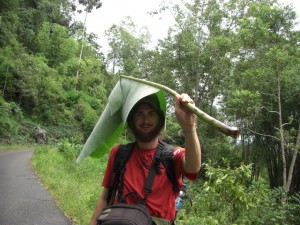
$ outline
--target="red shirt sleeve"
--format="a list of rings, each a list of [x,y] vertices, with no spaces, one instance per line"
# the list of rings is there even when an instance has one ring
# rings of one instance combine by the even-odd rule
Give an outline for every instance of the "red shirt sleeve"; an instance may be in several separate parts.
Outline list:
[[[190,180],[196,180],[198,173],[186,173],[183,168],[182,160],[185,155],[185,149],[177,146],[174,149],[174,154],[173,159],[175,163],[175,168],[177,179],[181,176],[183,176]]]

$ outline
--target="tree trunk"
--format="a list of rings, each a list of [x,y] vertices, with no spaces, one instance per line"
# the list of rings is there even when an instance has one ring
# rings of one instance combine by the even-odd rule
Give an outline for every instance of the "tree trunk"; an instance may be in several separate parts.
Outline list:
[[[5,76],[5,80],[3,88],[2,96],[4,99],[4,95],[6,88],[7,84],[7,80],[8,72],[9,67],[7,65]]]
[[[298,133],[296,141],[295,149],[293,149],[293,155],[291,163],[289,169],[288,177],[286,185],[286,190],[290,190],[291,182],[292,182],[293,174],[294,169],[296,160],[297,158],[298,152],[300,141],[300,120],[299,122]]]
[[[81,42],[81,48],[78,62],[78,66],[76,74],[76,80],[78,80],[79,74],[79,70],[80,64],[82,57],[83,52],[83,48],[85,37],[85,30],[87,17],[88,11],[86,10],[84,22],[83,27],[83,32]]]
[[[277,91],[278,89],[277,95],[278,105],[279,123],[280,143],[281,154],[282,160],[283,178],[283,188],[284,186],[286,193],[288,190],[286,189],[286,185],[287,177],[286,179],[287,173],[287,169],[285,153],[284,136],[283,126],[282,117],[281,99],[281,89],[280,76],[281,75],[277,74]]]

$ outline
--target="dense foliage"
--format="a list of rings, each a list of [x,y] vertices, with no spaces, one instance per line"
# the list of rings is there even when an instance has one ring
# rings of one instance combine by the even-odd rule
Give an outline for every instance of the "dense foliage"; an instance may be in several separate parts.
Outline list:
[[[82,145],[90,133],[106,104],[108,95],[119,78],[117,74],[124,74],[146,79],[164,84],[180,93],[185,92],[192,96],[199,108],[216,118],[241,129],[241,136],[237,139],[226,137],[201,121],[198,121],[198,130],[202,146],[204,166],[200,174],[201,179],[190,187],[194,202],[193,206],[178,218],[180,224],[269,224],[295,224],[299,223],[299,215],[300,167],[299,149],[300,139],[300,122],[299,118],[300,100],[299,52],[300,32],[296,26],[296,14],[290,5],[281,5],[275,0],[188,0],[181,4],[166,5],[151,14],[162,16],[165,10],[170,10],[177,23],[170,28],[167,36],[153,49],[149,47],[150,33],[146,30],[139,30],[129,18],[119,25],[115,24],[106,32],[110,47],[107,53],[102,53],[95,34],[85,33],[85,24],[76,21],[76,14],[83,13],[87,16],[89,12],[102,6],[99,0],[90,1],[46,0],[37,1],[25,0],[0,0],[0,143],[28,143],[36,141],[34,137],[36,128],[43,128],[47,133],[49,142],[65,146],[68,150],[67,154],[73,159],[78,153],[78,149],[67,147],[66,140]],[[169,105],[167,130],[164,136],[175,144],[183,145],[183,140],[178,135],[179,128],[175,120],[171,96],[167,96]],[[128,136],[124,133],[124,139]]]
[[[106,102],[107,92],[111,79],[106,78],[105,68],[99,48],[94,34],[89,35],[82,41],[82,24],[72,20],[74,5],[67,1],[59,1],[55,2],[41,1],[37,4],[30,1],[1,1],[1,7],[0,46],[1,50],[0,59],[0,68],[1,104],[1,110],[13,111],[4,122],[6,126],[1,126],[0,137],[4,142],[16,141],[16,137],[22,136],[22,130],[26,129],[26,133],[31,133],[32,126],[27,128],[26,124],[43,127],[51,134],[51,138],[58,139],[62,136],[77,136],[87,138]],[[53,134],[51,127],[58,127],[61,132]],[[84,56],[79,60],[81,46],[84,46]],[[20,120],[21,114],[23,118]]]
[[[185,201],[183,208],[178,213],[176,219],[176,225],[219,225],[236,224],[243,225],[264,224],[268,225],[279,224],[277,225],[299,224],[300,220],[299,216],[300,210],[300,193],[290,196],[284,205],[279,201],[284,192],[281,188],[271,189],[263,178],[253,182],[251,175],[251,165],[242,165],[232,170],[225,159],[223,162],[224,166],[220,167],[211,162],[204,164],[206,178],[201,178],[195,183],[186,182],[189,199]],[[77,156],[76,152],[80,151],[81,145],[75,140],[63,140],[57,147],[41,146],[36,149],[34,154],[32,163],[42,181],[46,184],[52,195],[66,215],[76,224],[83,225],[89,224],[90,219],[94,209],[95,203],[101,191],[100,183],[106,166],[107,159],[107,155],[99,160],[88,158],[79,164],[75,164],[75,160]]]

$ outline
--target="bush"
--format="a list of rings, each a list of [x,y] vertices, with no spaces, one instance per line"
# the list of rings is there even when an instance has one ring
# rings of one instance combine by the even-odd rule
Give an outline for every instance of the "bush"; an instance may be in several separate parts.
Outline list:
[[[68,159],[72,161],[75,161],[79,154],[82,149],[82,145],[81,145],[79,140],[75,138],[71,138],[67,139],[68,138],[63,138],[58,145],[58,150]]]
[[[288,202],[283,204],[280,200],[284,191],[280,188],[274,189],[270,189],[268,183],[264,179],[254,180],[251,179],[251,165],[241,165],[235,168],[214,166],[210,163],[205,163],[204,168],[206,171],[204,179],[200,179],[192,183],[187,182],[187,193],[191,198],[193,202],[192,206],[185,203],[182,210],[177,213],[176,225],[200,225],[204,224],[213,225],[217,224],[220,225],[234,224],[241,225],[289,225],[300,224],[300,219],[299,215],[300,209],[300,195],[299,193],[289,197]],[[225,160],[223,164],[227,165]]]
[[[0,138],[3,139],[11,139],[16,135],[18,134],[19,130],[19,124],[23,117],[22,112],[19,106],[14,103],[15,102],[9,103],[5,102],[5,101],[1,96],[0,98],[0,113],[1,117],[0,124]]]
[[[75,119],[79,121],[81,125],[82,130],[84,135],[84,138],[87,138],[93,129],[96,123],[99,116],[96,111],[91,108],[90,104],[84,101],[80,101],[76,106],[75,113]]]

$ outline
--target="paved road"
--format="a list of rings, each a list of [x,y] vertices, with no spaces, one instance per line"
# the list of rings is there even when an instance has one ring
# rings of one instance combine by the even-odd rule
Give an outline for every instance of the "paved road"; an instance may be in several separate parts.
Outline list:
[[[19,150],[17,151],[0,151],[0,225],[70,225],[72,224],[57,207],[49,194],[44,187],[40,184],[38,179],[31,168],[29,161],[32,155],[32,150]]]

